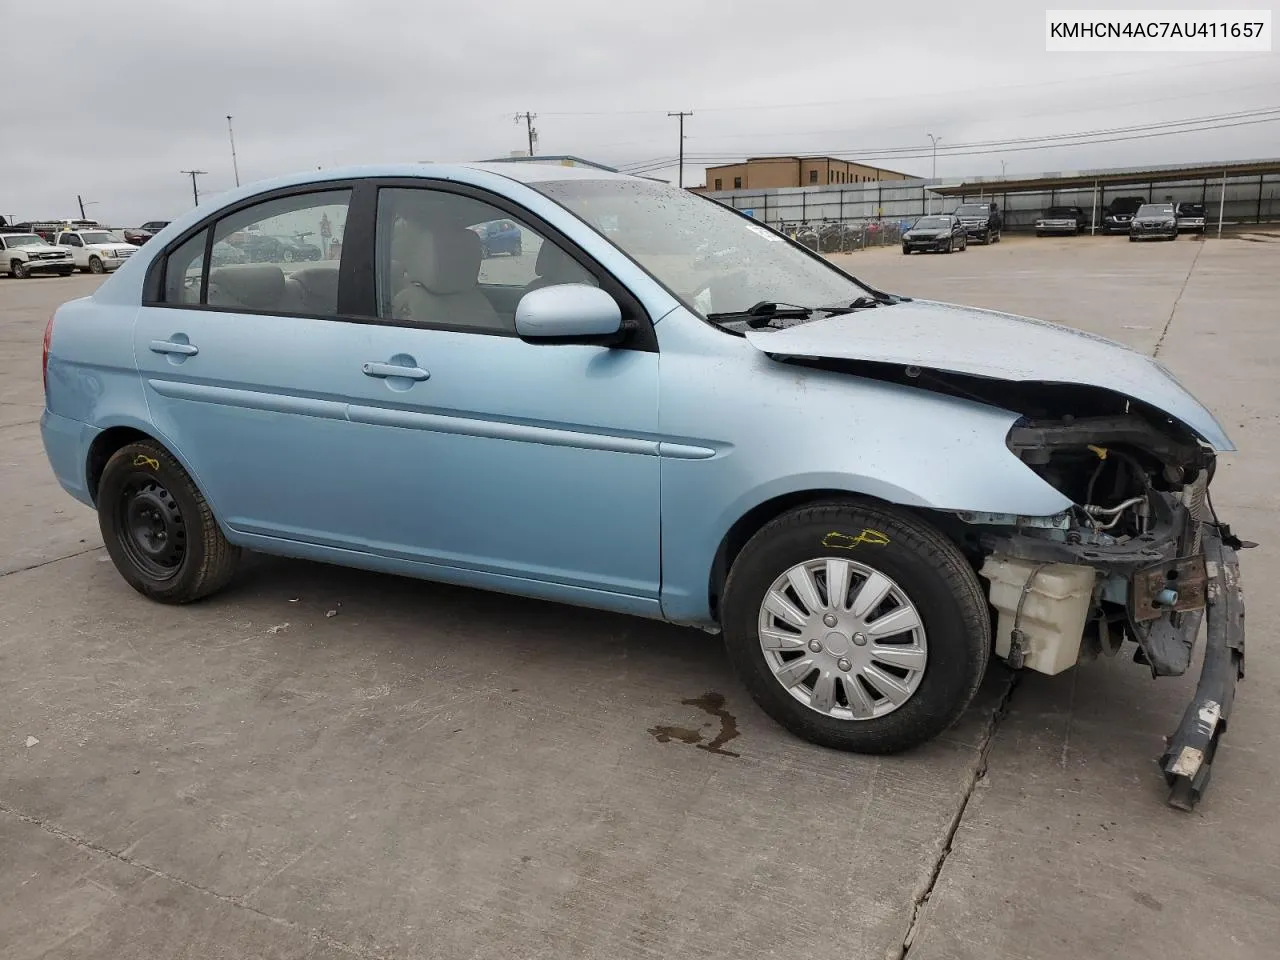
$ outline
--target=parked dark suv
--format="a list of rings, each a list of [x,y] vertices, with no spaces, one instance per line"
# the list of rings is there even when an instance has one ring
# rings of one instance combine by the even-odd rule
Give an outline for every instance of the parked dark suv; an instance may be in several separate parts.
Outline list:
[[[1127,233],[1134,215],[1143,204],[1147,202],[1143,197],[1120,197],[1114,199],[1107,205],[1104,215],[1102,229],[1103,233]]]
[[[954,216],[958,217],[964,226],[968,238],[986,244],[1000,241],[1003,224],[1002,214],[996,202],[963,203],[954,212]]]

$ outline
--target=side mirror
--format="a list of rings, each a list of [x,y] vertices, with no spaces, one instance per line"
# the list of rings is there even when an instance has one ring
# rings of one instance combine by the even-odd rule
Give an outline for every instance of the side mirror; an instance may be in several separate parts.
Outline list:
[[[624,326],[620,306],[609,293],[591,285],[570,283],[547,286],[526,293],[518,303],[515,314],[516,333],[524,340],[535,343],[584,343],[610,346],[620,341],[628,331]]]

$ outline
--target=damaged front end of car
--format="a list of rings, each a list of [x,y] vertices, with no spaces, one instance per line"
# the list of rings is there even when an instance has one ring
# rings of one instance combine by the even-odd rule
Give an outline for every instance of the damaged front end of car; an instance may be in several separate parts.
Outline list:
[[[1126,641],[1136,642],[1135,658],[1159,678],[1188,671],[1202,624],[1207,638],[1197,692],[1160,760],[1174,806],[1192,808],[1206,788],[1216,747],[1225,729],[1244,664],[1243,610],[1237,551],[1245,545],[1217,520],[1209,493],[1219,453],[1236,449],[1219,422],[1157,359],[1094,334],[1006,313],[927,301],[895,299],[887,305],[773,331],[746,332],[747,341],[774,358],[998,409],[1010,414],[1005,464],[990,467],[990,489],[977,494],[970,486],[933,497],[931,517],[961,548],[987,582],[996,617],[995,652],[1014,667],[1055,674],[1083,660],[1118,654]],[[1022,507],[996,512],[1029,469],[1055,494],[1052,505],[1032,516]],[[961,429],[964,417],[954,406],[946,411]],[[952,455],[965,457],[962,440]]]
[[[990,584],[990,600],[997,613],[996,653],[1011,666],[1055,675],[1079,662],[1119,653],[1127,639],[1136,642],[1134,660],[1149,667],[1153,677],[1183,675],[1189,668],[1202,623],[1206,623],[1206,646],[1197,690],[1160,761],[1174,807],[1191,809],[1207,787],[1216,746],[1228,722],[1236,685],[1244,671],[1244,611],[1236,552],[1244,545],[1216,516],[1208,493],[1217,462],[1215,452],[1178,423],[1127,403],[1123,409],[1092,416],[1024,417],[1009,431],[1008,447],[1020,460],[1073,502],[1071,508],[1051,517],[958,513],[983,553],[981,572]]]

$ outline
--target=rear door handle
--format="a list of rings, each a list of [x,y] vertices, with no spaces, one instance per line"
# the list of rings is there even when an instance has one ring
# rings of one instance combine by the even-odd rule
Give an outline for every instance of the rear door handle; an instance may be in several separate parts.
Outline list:
[[[149,345],[150,351],[160,354],[172,354],[184,356],[195,356],[199,351],[195,345],[189,343],[170,340],[152,340]]]
[[[430,378],[429,372],[419,367],[413,367],[381,362],[364,362],[361,368],[362,372],[367,376],[379,378],[400,378],[418,381],[424,381]]]

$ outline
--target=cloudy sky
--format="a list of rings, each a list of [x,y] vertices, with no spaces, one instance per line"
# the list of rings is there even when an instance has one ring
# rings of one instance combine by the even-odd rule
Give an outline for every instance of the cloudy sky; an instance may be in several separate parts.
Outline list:
[[[578,0],[132,0],[121,4],[4,3],[0,106],[0,213],[21,219],[76,216],[76,194],[91,202],[88,215],[118,226],[171,217],[191,205],[190,181],[179,170],[202,168],[201,192],[209,196],[234,184],[225,115],[232,113],[242,182],[320,166],[387,160],[463,160],[505,155],[526,145],[517,110],[538,113],[539,153],[570,153],[675,179],[676,122],[667,111],[694,110],[686,124],[686,184],[700,184],[705,163],[759,154],[832,153],[852,158],[907,147],[879,164],[926,177],[931,170],[928,133],[941,137],[937,176],[999,175],[1003,160],[1009,173],[1280,156],[1280,121],[1090,145],[977,152],[964,144],[1145,125],[1280,106],[1280,55],[1045,53],[1043,6],[1019,0],[917,1],[912,4],[780,3],[775,0],[647,0],[642,4]]]

